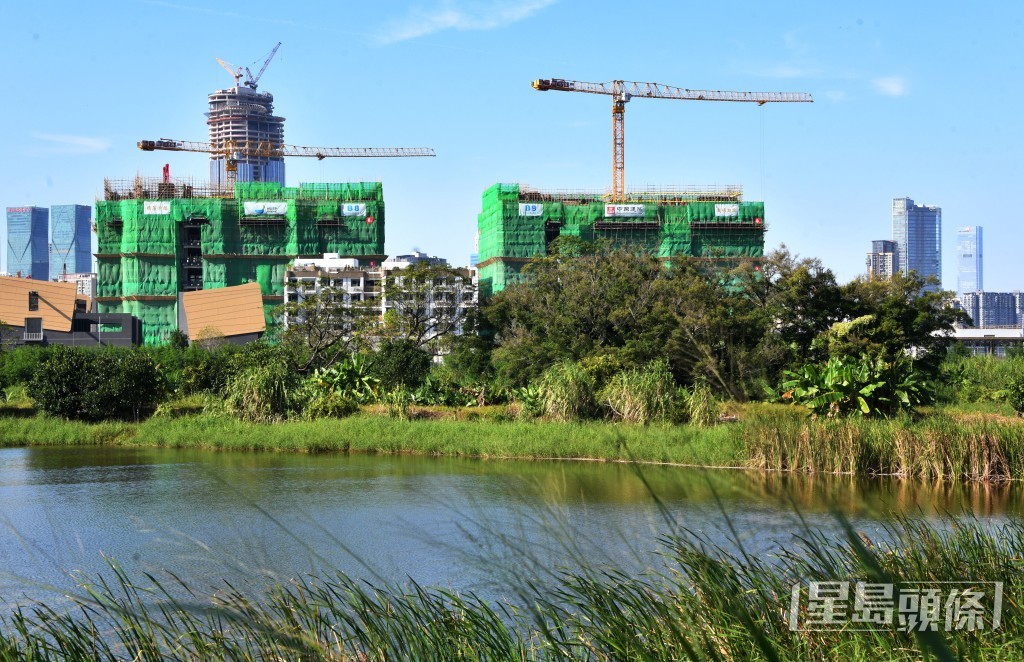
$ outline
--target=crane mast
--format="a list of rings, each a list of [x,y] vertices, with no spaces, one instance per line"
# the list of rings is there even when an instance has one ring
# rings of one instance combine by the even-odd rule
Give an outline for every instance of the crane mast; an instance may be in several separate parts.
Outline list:
[[[755,103],[760,106],[769,103],[813,102],[811,94],[796,92],[746,92],[694,90],[653,83],[616,80],[605,83],[595,83],[561,79],[539,79],[532,82],[533,88],[539,91],[563,91],[607,95],[612,97],[612,124],[613,142],[612,165],[612,200],[617,203],[623,200],[625,192],[624,167],[624,116],[625,106],[633,97],[705,101],[742,102]]]

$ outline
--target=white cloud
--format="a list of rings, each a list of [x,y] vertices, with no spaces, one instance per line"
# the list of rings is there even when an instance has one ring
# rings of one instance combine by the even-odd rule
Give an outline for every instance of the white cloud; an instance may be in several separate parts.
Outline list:
[[[898,76],[888,76],[874,79],[872,82],[876,90],[883,95],[898,97],[908,95],[907,81],[903,78]]]
[[[416,38],[445,30],[472,31],[496,29],[525,19],[558,1],[556,0],[497,0],[462,2],[455,0],[442,0],[440,5],[432,9],[415,9],[403,18],[393,22],[378,35],[377,39],[380,44],[394,43]]]
[[[32,152],[36,154],[52,154],[81,155],[101,153],[110,148],[110,141],[106,139],[74,135],[58,134],[33,133],[33,137],[45,144]]]

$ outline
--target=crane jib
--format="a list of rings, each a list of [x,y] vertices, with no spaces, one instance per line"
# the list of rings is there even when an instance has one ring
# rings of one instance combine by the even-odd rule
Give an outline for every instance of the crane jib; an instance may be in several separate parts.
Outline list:
[[[532,88],[541,91],[554,90],[608,95],[612,96],[613,153],[612,158],[612,200],[619,203],[625,196],[624,161],[624,124],[625,104],[634,97],[668,99],[756,103],[759,107],[767,103],[814,102],[810,94],[798,92],[740,92],[716,90],[695,90],[664,85],[657,83],[616,80],[604,83],[585,82],[554,78],[550,79],[537,79],[532,82]]]

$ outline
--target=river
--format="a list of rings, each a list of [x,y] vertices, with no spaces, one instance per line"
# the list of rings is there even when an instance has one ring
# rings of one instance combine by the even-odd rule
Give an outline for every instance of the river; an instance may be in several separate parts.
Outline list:
[[[508,574],[530,568],[570,567],[579,559],[637,569],[655,562],[658,537],[685,528],[733,550],[739,545],[759,555],[797,543],[808,527],[840,536],[834,510],[870,534],[897,513],[941,519],[962,511],[994,520],[1021,514],[1024,501],[1020,487],[943,483],[930,485],[897,479],[801,476],[583,462],[541,462],[370,455],[257,453],[77,447],[0,449],[0,605],[37,598],[50,601],[75,586],[75,573],[109,575],[108,559],[116,560],[131,576],[173,573],[191,586],[212,591],[230,581],[233,585],[256,587],[306,574],[325,575],[336,570],[378,584],[409,581],[499,597],[508,589]]]

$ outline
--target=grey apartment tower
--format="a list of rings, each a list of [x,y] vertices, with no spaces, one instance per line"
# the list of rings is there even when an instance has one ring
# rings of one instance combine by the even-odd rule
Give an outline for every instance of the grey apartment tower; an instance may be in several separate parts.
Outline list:
[[[912,271],[925,278],[934,276],[941,281],[941,208],[937,206],[916,205],[911,198],[894,198],[892,208],[893,238],[897,245],[895,270],[907,273]]]
[[[56,280],[62,273],[92,273],[92,263],[91,206],[74,205],[56,205],[50,207],[49,280]]]
[[[253,89],[244,85],[237,86],[217,91],[209,95],[209,110],[206,114],[209,131],[209,142],[211,146],[210,181],[212,185],[227,186],[229,182],[227,170],[229,163],[225,156],[232,144],[239,145],[259,146],[260,150],[278,150],[283,144],[283,126],[285,118],[273,115],[273,95]],[[237,152],[232,155],[230,167],[236,167],[235,182],[263,181],[285,184],[285,167],[283,158]]]
[[[969,226],[957,229],[957,237],[956,248],[958,277],[957,286],[957,295],[963,295],[969,293],[983,291],[983,234],[981,226]]]
[[[41,207],[28,206],[6,208],[7,228],[7,271],[12,275],[46,281],[49,277],[48,254],[48,230],[49,210]]]
[[[897,250],[896,242],[891,240],[874,240],[872,243],[872,250],[867,255],[866,266],[869,279],[889,279],[893,276],[895,266]]]

